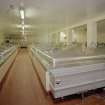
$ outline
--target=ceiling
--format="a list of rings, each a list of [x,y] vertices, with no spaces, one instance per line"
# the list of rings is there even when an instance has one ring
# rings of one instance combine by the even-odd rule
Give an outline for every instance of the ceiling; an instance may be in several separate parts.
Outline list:
[[[19,12],[19,8],[21,3],[25,4],[24,5],[25,11],[25,24],[28,25],[29,25],[29,27],[25,29],[27,35],[31,35],[29,36],[36,35],[44,35],[55,31],[66,27],[77,23],[84,20],[95,17],[105,12],[105,0],[0,0],[0,31],[4,33],[14,35],[16,34],[21,35],[21,29],[16,26],[21,24],[21,22]]]

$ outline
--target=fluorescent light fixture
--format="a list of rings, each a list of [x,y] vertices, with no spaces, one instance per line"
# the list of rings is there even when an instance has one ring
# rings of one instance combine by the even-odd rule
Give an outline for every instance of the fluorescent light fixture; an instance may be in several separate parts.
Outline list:
[[[21,24],[19,25],[13,25],[13,27],[22,28],[24,25],[24,28],[31,28],[35,27],[31,25]]]
[[[23,9],[21,9],[20,12],[21,19],[23,19],[24,21],[25,14]]]
[[[23,31],[25,28],[23,24],[22,29]]]

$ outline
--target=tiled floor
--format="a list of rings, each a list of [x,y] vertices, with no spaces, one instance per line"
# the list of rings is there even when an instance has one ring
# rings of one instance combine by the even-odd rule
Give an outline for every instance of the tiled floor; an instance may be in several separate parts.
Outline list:
[[[22,49],[18,55],[16,59],[14,64],[11,69],[7,79],[3,86],[3,87],[0,93],[0,105],[105,105],[104,97],[103,96],[105,95],[98,96],[100,95],[95,95],[93,94],[85,98],[83,102],[81,104],[81,99],[79,98],[74,98],[60,102],[54,103],[54,102],[50,96],[49,96],[44,92],[40,83],[34,69],[32,65],[32,63],[28,55],[28,54],[27,50],[23,49]]]

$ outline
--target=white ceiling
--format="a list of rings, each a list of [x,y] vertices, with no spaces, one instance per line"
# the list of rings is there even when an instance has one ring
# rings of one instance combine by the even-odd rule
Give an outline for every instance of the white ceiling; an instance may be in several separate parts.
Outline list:
[[[5,33],[13,33],[17,34],[22,33],[19,31],[21,30],[14,26],[17,25],[19,25],[21,23],[19,13],[19,8],[22,1],[24,3],[25,13],[25,24],[30,25],[31,25],[31,27],[25,30],[28,34],[37,35],[43,35],[60,29],[77,23],[80,21],[86,20],[86,19],[95,17],[105,12],[105,0],[22,0],[24,1],[18,0],[0,0],[0,30],[4,32]]]

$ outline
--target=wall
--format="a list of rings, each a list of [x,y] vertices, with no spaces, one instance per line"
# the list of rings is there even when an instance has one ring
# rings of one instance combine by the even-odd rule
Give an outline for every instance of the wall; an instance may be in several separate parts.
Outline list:
[[[51,35],[52,34],[48,35],[50,34],[42,35],[37,35],[34,37],[34,41],[35,43],[39,43],[43,45],[45,44],[46,46],[46,44],[54,46],[57,46],[61,44],[60,39],[60,32],[56,32],[58,33],[55,33]],[[74,34],[71,33],[73,32],[69,32],[70,30],[67,32],[67,30],[65,31],[61,31],[64,32],[64,33],[67,37],[66,41],[68,44],[68,41],[71,41],[71,39],[70,38],[72,38],[72,39],[72,41],[75,41],[79,43],[83,43],[87,41],[86,38],[87,38],[86,34],[87,35],[86,29],[84,28],[77,28],[72,30],[74,30],[74,33],[72,33]],[[72,34],[72,35],[72,37],[71,37],[69,38],[68,34],[69,35],[70,34]],[[75,35],[75,38],[73,39],[73,34]]]
[[[60,44],[60,33],[54,33],[56,34],[49,35],[49,44],[53,45],[51,46],[56,46]]]
[[[86,30],[80,29],[73,29],[72,40],[73,42],[77,41],[75,42],[82,43],[88,41],[86,40],[87,36],[87,34]]]
[[[97,39],[98,43],[103,43],[104,42],[105,44],[105,29],[98,29],[97,32],[98,30],[97,35]],[[105,28],[104,26],[103,28]]]
[[[98,21],[97,24],[97,37],[98,43],[100,43],[105,42],[105,20],[100,20],[102,21]]]
[[[105,32],[98,32],[98,36],[97,37],[98,43],[103,43],[104,42],[105,44]]]
[[[43,45],[48,45],[49,43],[49,35],[47,33],[46,35],[42,34],[43,35],[35,35],[34,38],[34,43],[40,44]]]

